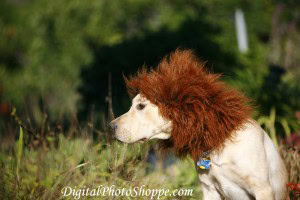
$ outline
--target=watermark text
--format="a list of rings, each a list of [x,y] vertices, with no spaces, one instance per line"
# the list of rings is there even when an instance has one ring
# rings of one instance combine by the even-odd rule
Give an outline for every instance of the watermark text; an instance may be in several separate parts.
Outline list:
[[[105,196],[116,197],[120,196],[135,197],[150,197],[150,199],[159,199],[164,196],[176,197],[177,196],[189,196],[189,197],[193,195],[193,189],[176,189],[172,190],[168,189],[150,189],[145,187],[147,186],[143,185],[138,187],[126,188],[120,188],[114,185],[109,186],[105,186],[101,185],[96,188],[81,187],[81,188],[66,186],[62,188],[61,192],[64,197],[72,197],[75,199],[79,199],[82,197],[94,197]]]

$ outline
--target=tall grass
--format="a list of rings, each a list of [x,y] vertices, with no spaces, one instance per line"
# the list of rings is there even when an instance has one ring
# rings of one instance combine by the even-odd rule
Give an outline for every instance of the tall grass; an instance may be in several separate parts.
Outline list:
[[[270,116],[262,116],[258,119],[258,123],[261,125],[264,125],[272,140],[275,146],[278,148],[278,143],[276,135],[275,123],[276,117],[276,111],[274,107],[272,107],[270,112]]]
[[[291,129],[287,119],[283,118],[280,118],[276,116],[276,110],[273,106],[270,111],[270,115],[268,116],[262,116],[258,117],[257,121],[260,125],[264,127],[267,133],[269,133],[269,135],[276,147],[278,148],[279,144],[278,143],[278,137],[276,127],[276,123],[280,124],[283,129],[285,134],[285,138],[287,138],[291,137]]]
[[[276,110],[273,106],[270,111],[270,115],[268,116],[260,116],[258,119],[258,123],[264,127],[269,134],[273,142],[279,151],[281,156],[285,162],[288,172],[288,177],[289,183],[296,184],[296,183],[300,183],[300,147],[295,146],[295,147],[291,146],[281,143],[279,145],[277,132],[275,124],[276,122],[280,124],[282,127],[285,133],[285,137],[286,139],[291,137],[291,130],[287,120],[284,118],[280,118],[276,117]],[[298,197],[297,196],[294,191],[290,191],[290,199],[295,199]]]
[[[114,185],[119,188],[129,188],[145,186],[145,188],[156,189],[171,189],[190,188],[194,189],[193,195],[190,199],[199,199],[201,192],[192,160],[180,161],[174,161],[174,163],[163,169],[154,168],[147,162],[148,154],[151,144],[139,144],[127,145],[114,141],[110,144],[105,141],[104,132],[100,133],[103,137],[99,137],[99,141],[93,142],[91,138],[86,136],[76,137],[68,137],[72,133],[59,133],[56,140],[51,140],[47,146],[43,145],[34,148],[24,145],[23,140],[23,135],[29,134],[20,127],[18,139],[10,149],[1,148],[0,155],[0,160],[1,172],[0,179],[0,199],[57,199],[62,198],[62,190],[65,186],[69,186],[73,188],[96,188],[101,185],[106,186]],[[95,199],[111,199],[112,197],[99,197]],[[116,199],[130,199],[127,197],[119,197]],[[170,197],[163,197],[160,199],[174,199]],[[187,197],[179,197],[176,199],[187,199]],[[82,197],[79,199],[86,199],[86,197]]]
[[[177,197],[176,199],[201,199],[201,189],[197,175],[194,169],[194,163],[190,158],[179,161],[173,158],[171,163],[162,168],[154,166],[148,162],[149,158],[149,150],[153,147],[153,143],[127,145],[107,138],[108,134],[104,131],[96,130],[93,123],[89,122],[83,127],[73,122],[69,128],[64,129],[59,126],[54,127],[48,124],[43,120],[42,128],[35,127],[31,124],[30,130],[17,116],[15,111],[13,114],[16,124],[11,124],[15,127],[23,126],[17,130],[17,140],[11,140],[12,145],[4,145],[4,141],[0,141],[0,199],[63,199],[62,190],[65,186],[69,186],[73,188],[96,188],[101,185],[106,186],[114,185],[120,188],[131,188],[145,185],[146,188],[155,189],[172,189],[188,188],[194,190],[192,197]],[[287,147],[277,140],[275,125],[276,118],[276,114],[275,110],[271,110],[270,117],[265,117],[259,122],[266,127],[268,133],[271,129],[271,138],[278,143],[280,153],[286,164],[289,174],[289,181],[295,183],[300,182],[299,178],[300,170],[300,161],[299,150]],[[95,198],[98,199],[111,199],[112,197],[107,196]],[[97,140],[93,140],[92,133],[97,133]],[[116,199],[132,199],[128,197],[119,197]],[[161,199],[175,199],[170,197],[161,197]],[[5,135],[13,135],[13,132],[9,132]],[[86,197],[82,197],[79,199],[86,199]]]
[[[17,145],[18,143],[17,152],[17,156],[16,171],[17,179],[20,180],[19,171],[21,163],[22,156],[23,150],[23,130],[20,126],[20,130],[19,139]]]

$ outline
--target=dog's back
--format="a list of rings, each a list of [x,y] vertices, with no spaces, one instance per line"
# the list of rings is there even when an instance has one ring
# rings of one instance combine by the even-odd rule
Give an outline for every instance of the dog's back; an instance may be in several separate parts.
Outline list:
[[[268,135],[264,132],[264,145],[268,163],[269,167],[269,177],[271,185],[275,194],[275,200],[281,200],[286,198],[287,192],[286,183],[287,185],[287,172],[284,164],[274,145]]]
[[[208,173],[198,170],[200,180],[202,184],[204,193],[204,199],[212,199],[212,194],[216,195],[220,195],[220,197],[214,199],[222,199],[222,196],[229,199],[253,199],[253,197],[259,200],[282,200],[286,199],[287,191],[286,187],[287,181],[287,172],[285,166],[274,145],[269,137],[265,132],[254,120],[245,124],[244,127],[237,131],[236,137],[231,140],[226,142],[222,152],[212,154],[211,157],[212,164],[211,169]],[[209,189],[206,188],[208,184]]]

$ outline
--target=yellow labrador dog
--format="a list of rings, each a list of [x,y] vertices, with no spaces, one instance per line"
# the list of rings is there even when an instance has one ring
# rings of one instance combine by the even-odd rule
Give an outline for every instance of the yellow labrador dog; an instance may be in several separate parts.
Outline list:
[[[162,61],[156,70],[143,70],[126,82],[129,92],[135,96],[132,101],[132,105],[129,111],[111,122],[110,127],[116,138],[125,143],[132,143],[140,141],[150,140],[155,138],[167,143],[169,148],[173,148],[175,153],[180,156],[190,155],[195,161],[196,168],[202,187],[204,200],[219,200],[223,199],[242,200],[284,200],[287,196],[287,172],[284,164],[270,138],[260,126],[246,114],[248,112],[244,97],[232,90],[222,83],[215,74],[209,74],[204,68],[203,64],[197,60],[191,51],[182,51],[178,50]]]

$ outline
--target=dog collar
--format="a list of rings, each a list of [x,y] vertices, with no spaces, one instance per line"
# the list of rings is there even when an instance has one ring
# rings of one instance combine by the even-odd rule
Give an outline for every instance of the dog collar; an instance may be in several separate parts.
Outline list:
[[[200,158],[198,162],[197,161],[197,166],[201,169],[208,169],[206,170],[210,169],[211,163],[210,157],[208,156],[210,152],[211,151],[207,151],[203,153]]]

